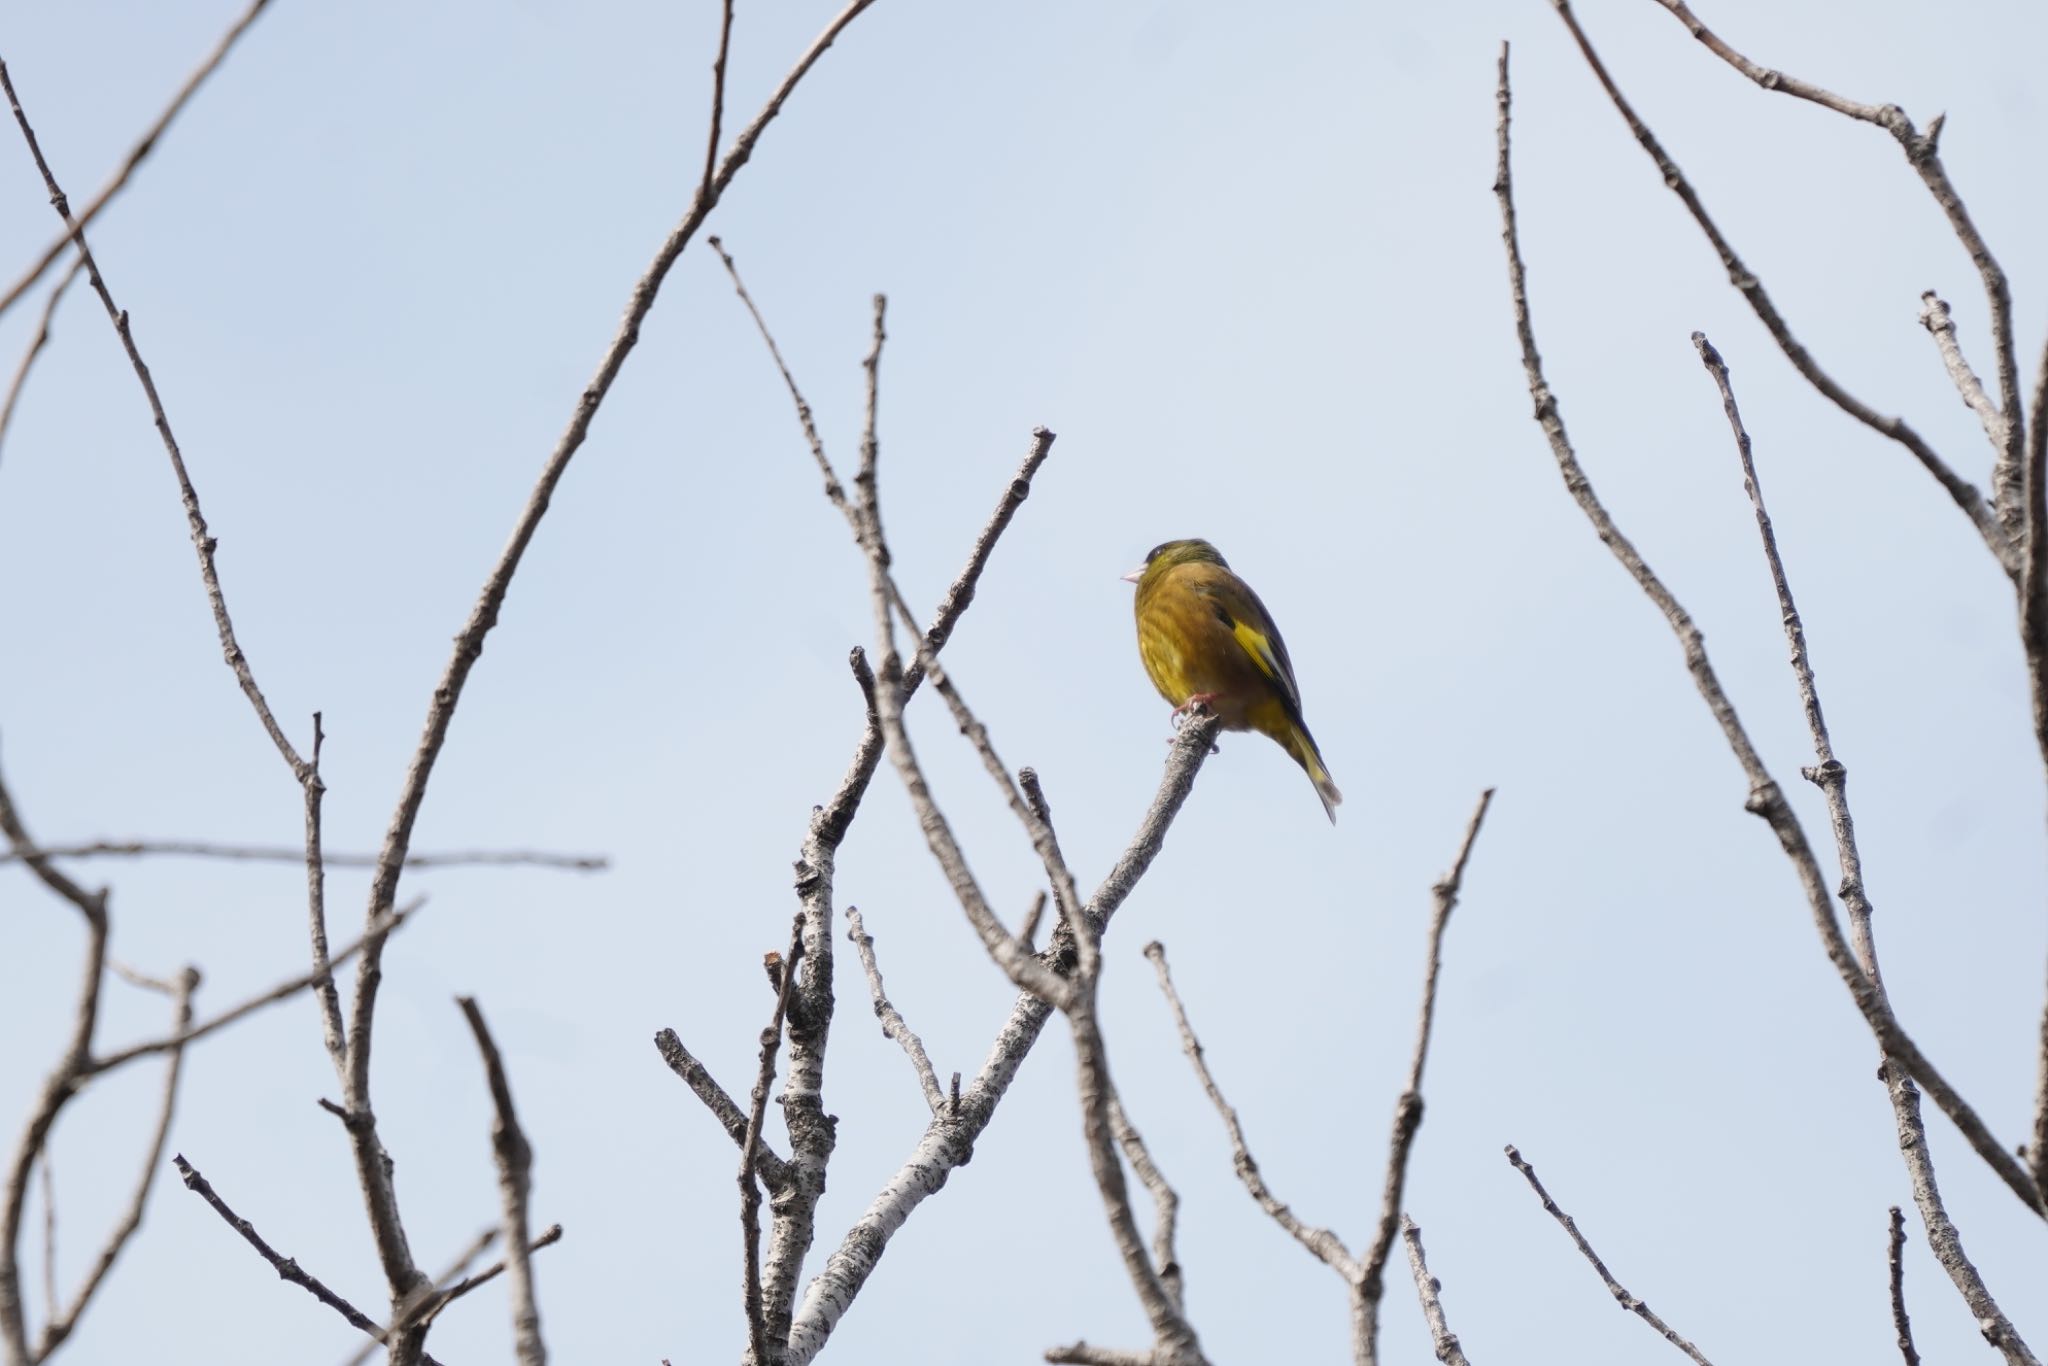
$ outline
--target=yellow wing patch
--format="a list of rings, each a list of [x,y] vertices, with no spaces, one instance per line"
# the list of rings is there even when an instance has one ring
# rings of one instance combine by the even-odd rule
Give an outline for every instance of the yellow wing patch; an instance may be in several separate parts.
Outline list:
[[[1282,676],[1279,664],[1265,635],[1249,624],[1241,620],[1232,620],[1233,634],[1238,643],[1268,677],[1278,679]]]

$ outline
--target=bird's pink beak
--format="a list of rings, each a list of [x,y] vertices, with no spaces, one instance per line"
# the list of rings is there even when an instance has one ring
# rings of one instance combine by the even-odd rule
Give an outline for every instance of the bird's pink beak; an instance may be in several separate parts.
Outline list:
[[[1141,566],[1121,576],[1121,581],[1135,584],[1141,581],[1145,568]]]

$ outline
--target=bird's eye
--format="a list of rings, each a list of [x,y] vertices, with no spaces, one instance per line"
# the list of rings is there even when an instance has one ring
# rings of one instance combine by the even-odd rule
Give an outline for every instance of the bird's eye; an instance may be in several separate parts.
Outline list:
[[[1145,559],[1145,563],[1149,565],[1167,548],[1168,543],[1162,543],[1148,552]]]

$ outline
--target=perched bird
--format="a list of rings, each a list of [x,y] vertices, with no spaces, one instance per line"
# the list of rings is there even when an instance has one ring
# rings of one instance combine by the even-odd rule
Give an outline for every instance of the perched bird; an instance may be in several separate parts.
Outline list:
[[[1213,546],[1201,539],[1167,541],[1150,551],[1143,566],[1123,577],[1136,585],[1135,614],[1141,659],[1151,680],[1179,717],[1200,704],[1219,716],[1225,729],[1258,731],[1280,744],[1308,774],[1333,824],[1341,797],[1303,720],[1299,692],[1283,640],[1258,597],[1229,567]]]

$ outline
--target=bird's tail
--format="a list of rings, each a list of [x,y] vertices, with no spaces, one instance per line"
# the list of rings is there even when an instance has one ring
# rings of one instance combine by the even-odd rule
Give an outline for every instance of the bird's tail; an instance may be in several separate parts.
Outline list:
[[[1318,749],[1312,737],[1303,725],[1296,723],[1292,726],[1287,748],[1311,779],[1328,817],[1334,826],[1336,818],[1336,808],[1343,800],[1342,795],[1323,763]]]

